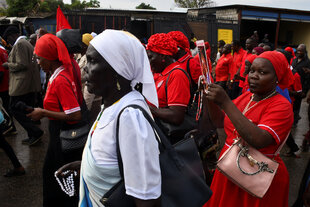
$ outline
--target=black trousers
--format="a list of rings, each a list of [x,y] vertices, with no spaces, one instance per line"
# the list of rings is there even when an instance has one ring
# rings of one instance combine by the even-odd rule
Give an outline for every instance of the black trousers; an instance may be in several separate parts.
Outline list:
[[[60,187],[54,176],[55,171],[59,169],[63,165],[73,161],[81,160],[82,156],[82,151],[83,149],[70,152],[71,153],[63,153],[61,149],[61,145],[59,136],[61,127],[62,127],[62,122],[54,120],[49,120],[49,129],[50,137],[47,151],[43,167],[43,207],[78,207],[78,183],[75,183],[75,188],[77,191],[77,195],[70,197],[63,192]]]
[[[19,109],[15,107],[16,103],[20,101],[25,103],[27,105],[33,107],[35,102],[35,93],[30,93],[20,96],[11,96],[10,99],[10,110],[14,117],[25,130],[27,131],[28,137],[38,137],[42,134],[42,130],[35,125],[31,120],[31,119],[26,116],[26,114]]]
[[[298,145],[296,144],[294,139],[291,133],[290,133],[288,138],[286,142],[287,146],[289,147],[291,152],[297,152],[299,149]]]
[[[14,152],[12,148],[3,136],[1,132],[0,134],[0,148],[2,148],[11,161],[15,169],[16,168],[21,167],[21,165]]]

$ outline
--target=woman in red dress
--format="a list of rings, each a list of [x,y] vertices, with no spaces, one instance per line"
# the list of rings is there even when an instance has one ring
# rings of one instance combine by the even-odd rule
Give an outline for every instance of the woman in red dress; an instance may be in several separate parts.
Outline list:
[[[279,146],[285,139],[289,133],[293,122],[293,113],[289,102],[281,95],[275,91],[277,84],[282,88],[286,87],[289,82],[287,73],[289,69],[287,62],[283,54],[275,51],[262,53],[253,62],[248,76],[249,88],[251,90],[243,94],[233,101],[231,101],[223,89],[219,85],[211,84],[205,94],[208,111],[213,122],[218,127],[224,127],[227,136],[226,141],[221,153],[225,152],[233,142],[233,140],[236,136],[235,130],[245,142],[257,149],[268,157],[273,158],[279,163],[279,167],[270,187],[262,199],[253,196],[242,189],[233,183],[217,170],[216,171],[211,186],[213,193],[212,198],[203,206],[208,207],[232,207],[236,206],[240,207],[244,206],[259,207],[265,207],[269,206],[276,207],[288,207],[289,176],[286,168],[279,155],[274,155]],[[244,111],[248,104],[248,110]]]

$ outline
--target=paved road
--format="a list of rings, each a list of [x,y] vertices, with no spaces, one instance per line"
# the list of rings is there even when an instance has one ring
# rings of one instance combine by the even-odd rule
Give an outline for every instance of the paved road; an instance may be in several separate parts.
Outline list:
[[[26,133],[17,123],[17,127],[19,132],[16,136],[7,137],[7,139],[14,149],[21,162],[26,169],[26,175],[18,177],[6,178],[0,175],[0,207],[42,207],[42,167],[48,141],[47,130],[47,119],[43,119],[40,126],[45,132],[40,143],[34,146],[30,147],[21,144],[22,139],[26,138]],[[286,164],[290,175],[290,186],[289,207],[295,201],[300,183],[305,167],[310,156],[310,153],[299,153],[301,158],[282,157]],[[298,145],[301,145],[304,133],[308,130],[307,109],[306,110],[307,105],[304,100],[302,104],[302,110],[300,114],[302,118],[299,122],[297,128],[293,132],[296,141]],[[0,148],[0,174],[4,174],[8,168],[11,168],[11,164],[2,150]],[[287,149],[283,148],[282,153],[285,153]]]

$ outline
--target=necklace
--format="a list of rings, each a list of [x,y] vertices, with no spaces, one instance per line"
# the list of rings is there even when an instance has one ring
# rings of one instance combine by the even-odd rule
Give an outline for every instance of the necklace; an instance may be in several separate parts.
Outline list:
[[[244,109],[242,113],[244,114],[254,107],[255,106],[262,101],[263,101],[273,96],[277,91],[275,89],[274,91],[263,99],[257,102],[250,107],[249,107],[252,102],[254,98],[254,94],[252,95],[250,100]]]
[[[91,136],[90,134],[91,138],[94,132],[97,127],[97,125],[101,117],[104,110],[105,109],[102,109],[95,123],[94,122],[94,126],[91,132]],[[118,100],[111,105],[113,105],[119,102],[120,100],[121,99]]]

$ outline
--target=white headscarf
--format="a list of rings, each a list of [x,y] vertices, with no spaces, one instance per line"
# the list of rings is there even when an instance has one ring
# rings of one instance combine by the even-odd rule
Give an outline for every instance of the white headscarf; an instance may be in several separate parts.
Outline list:
[[[151,70],[150,65],[147,54],[145,49],[138,39],[129,32],[113,30],[105,30],[94,38],[90,43],[97,51],[112,67],[117,73],[126,79],[131,81],[131,85],[133,90],[137,83],[143,83],[142,93],[149,102],[158,108],[158,99],[153,76]]]

